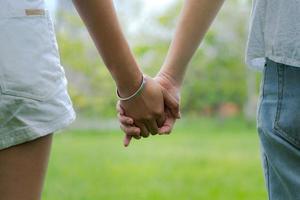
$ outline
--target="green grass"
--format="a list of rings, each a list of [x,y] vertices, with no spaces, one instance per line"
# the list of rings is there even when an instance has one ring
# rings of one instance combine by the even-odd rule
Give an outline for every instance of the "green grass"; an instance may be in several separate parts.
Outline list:
[[[43,198],[45,200],[172,200],[266,200],[266,195],[260,161],[258,138],[254,126],[239,120],[220,121],[205,119],[190,119],[181,121],[170,136],[157,136],[142,140],[133,142],[129,148],[122,147],[122,133],[118,131],[99,132],[95,131],[74,131],[56,135],[54,142]]]

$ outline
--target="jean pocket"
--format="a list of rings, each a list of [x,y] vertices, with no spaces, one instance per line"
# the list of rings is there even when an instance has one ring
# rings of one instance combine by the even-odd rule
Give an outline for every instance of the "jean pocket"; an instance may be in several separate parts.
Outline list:
[[[24,15],[4,17],[0,17],[0,41],[1,45],[0,50],[0,79],[1,93],[5,95],[10,95],[28,98],[41,101],[44,100],[54,92],[57,85],[57,83],[64,73],[62,66],[60,64],[60,60],[53,25],[47,10],[31,9],[29,10],[25,10]]]
[[[278,102],[276,114],[274,124],[274,128],[279,135],[291,144],[300,149],[300,89],[299,85],[300,81],[300,68],[293,67],[289,66],[282,66],[278,68]]]

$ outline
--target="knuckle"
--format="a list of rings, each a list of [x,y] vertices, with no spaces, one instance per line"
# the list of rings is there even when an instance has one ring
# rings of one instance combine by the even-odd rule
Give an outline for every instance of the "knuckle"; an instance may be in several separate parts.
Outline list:
[[[126,120],[123,118],[119,118],[119,121],[124,125],[126,125]]]

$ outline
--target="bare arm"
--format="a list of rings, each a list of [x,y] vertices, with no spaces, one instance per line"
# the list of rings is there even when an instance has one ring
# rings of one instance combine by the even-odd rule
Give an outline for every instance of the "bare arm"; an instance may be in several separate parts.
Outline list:
[[[222,5],[225,0],[185,0],[184,6],[182,10],[181,15],[176,30],[175,36],[171,44],[167,57],[163,66],[160,73],[167,76],[173,80],[177,87],[181,86],[185,73],[187,67],[189,62],[197,49],[204,36],[212,22]]]
[[[123,34],[114,8],[112,0],[73,0],[75,6],[88,29],[91,36],[108,69],[112,75],[117,85],[120,95],[124,97],[127,97],[134,93],[140,86],[142,78],[142,74],[135,60]],[[147,137],[149,133],[156,134],[158,131],[158,125],[163,123],[164,119],[163,105],[164,107],[163,95],[161,91],[161,87],[149,77],[147,77],[145,86],[140,94],[129,100],[120,102],[120,106],[124,109],[126,114],[134,119],[136,125],[140,128],[140,132],[134,136],[141,137],[139,136]]]
[[[175,122],[175,118],[178,117],[179,92],[188,64],[198,47],[209,27],[225,0],[185,0],[174,38],[169,49],[168,54],[163,66],[157,76],[156,79],[164,89],[164,99],[166,107],[166,111],[170,110],[173,116],[167,114],[167,119],[159,132],[165,133],[170,133]],[[125,146],[129,145],[131,139],[128,135],[132,134],[134,131],[132,124],[126,122],[133,120],[125,116],[126,114],[120,109],[120,113],[119,119],[124,131],[127,135],[124,141]]]
[[[108,69],[111,73],[122,96],[127,96],[133,93],[140,85],[142,74],[131,52],[128,44],[124,37],[116,15],[112,0],[72,0],[77,10],[87,27],[92,38]]]

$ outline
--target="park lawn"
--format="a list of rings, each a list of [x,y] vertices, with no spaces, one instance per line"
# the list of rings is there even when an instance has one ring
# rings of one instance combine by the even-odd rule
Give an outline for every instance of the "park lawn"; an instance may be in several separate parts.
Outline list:
[[[188,119],[180,121],[171,136],[157,136],[133,142],[129,148],[122,147],[122,134],[119,130],[101,131],[90,131],[84,130],[66,131],[55,136],[43,197],[43,200],[146,200],[251,200],[267,200],[264,185],[263,174],[261,168],[258,137],[254,125],[240,120],[231,120],[225,121],[206,119]]]

